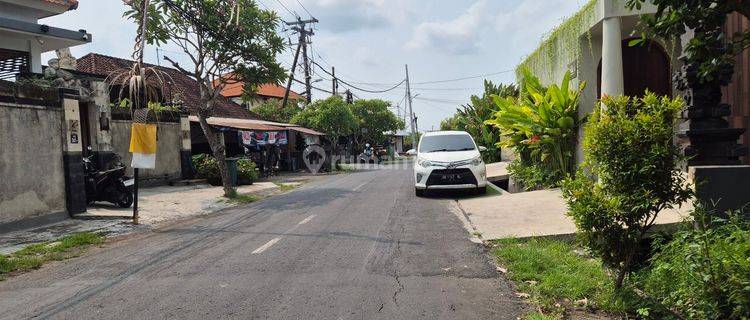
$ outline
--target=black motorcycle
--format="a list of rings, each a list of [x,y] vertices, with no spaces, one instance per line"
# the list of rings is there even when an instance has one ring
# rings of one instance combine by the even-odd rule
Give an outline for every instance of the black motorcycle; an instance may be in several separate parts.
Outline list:
[[[90,157],[83,157],[84,162],[86,195],[87,203],[91,204],[97,201],[105,201],[113,203],[122,208],[129,208],[133,203],[133,190],[134,180],[124,175],[127,168],[117,161],[109,166],[111,168],[104,170],[99,170],[94,167]]]

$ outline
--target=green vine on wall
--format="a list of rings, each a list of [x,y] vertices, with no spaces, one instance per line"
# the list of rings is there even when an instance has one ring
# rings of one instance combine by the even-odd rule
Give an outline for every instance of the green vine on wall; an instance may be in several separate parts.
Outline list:
[[[585,35],[587,39],[590,52],[593,53],[592,35],[590,29],[595,22],[596,16],[596,6],[597,0],[591,0],[576,13],[571,17],[555,28],[544,39],[538,48],[532,53],[526,57],[516,69],[516,75],[519,80],[522,76],[521,70],[526,66],[534,74],[538,76],[544,75],[551,79],[554,75],[553,71],[555,66],[562,61],[579,61],[583,53],[579,41],[581,35]]]

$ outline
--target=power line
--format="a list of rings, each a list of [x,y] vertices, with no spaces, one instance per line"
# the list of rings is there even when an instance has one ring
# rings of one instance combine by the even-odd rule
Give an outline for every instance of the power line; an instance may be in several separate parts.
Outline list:
[[[331,94],[334,94],[331,91],[320,88],[313,86],[309,86],[313,89],[315,89],[319,91]],[[293,79],[293,81],[303,85],[306,85],[306,83],[297,79]]]
[[[516,71],[513,69],[509,69],[511,70],[505,70],[497,72],[479,75],[474,76],[470,76],[458,78],[441,80],[432,81],[420,82],[414,82],[414,84],[425,84],[442,83],[459,81],[473,79],[486,77],[496,75],[507,73]]]
[[[294,12],[287,7],[282,1],[278,0],[276,0],[286,11],[292,15],[292,16],[296,17],[300,16],[295,12]]]
[[[296,1],[310,17],[314,17],[313,16],[302,3],[298,0],[296,0]]]
[[[457,104],[461,104],[466,102],[461,100],[439,99],[437,98],[432,98],[417,96],[419,97],[414,97],[414,99],[432,102],[440,103]]]
[[[434,88],[416,87],[411,88],[416,90],[431,91],[458,91],[479,90],[484,90],[484,88],[475,87],[471,88]]]
[[[399,87],[407,81],[405,79],[389,88],[382,90],[376,90],[364,89],[353,85],[339,78],[338,78],[316,62],[313,61],[313,64],[319,68],[324,72],[329,75],[335,78],[342,83],[347,85],[347,86],[357,90],[369,93],[383,93],[394,90],[395,89]]]

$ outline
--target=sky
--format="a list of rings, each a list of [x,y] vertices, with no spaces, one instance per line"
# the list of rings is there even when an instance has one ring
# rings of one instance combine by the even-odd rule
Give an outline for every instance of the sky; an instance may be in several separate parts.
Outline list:
[[[413,108],[420,132],[439,128],[440,120],[452,115],[457,107],[468,102],[471,94],[482,94],[484,77],[496,83],[515,83],[514,69],[523,58],[534,50],[549,31],[580,8],[587,0],[312,0],[258,0],[259,7],[276,11],[280,18],[290,22],[296,14],[304,19],[313,16],[320,21],[314,25],[310,55],[313,60],[324,67],[335,66],[337,77],[359,88],[374,90],[389,88],[405,79],[405,65],[408,65],[413,98]],[[74,57],[80,57],[91,52],[126,58],[131,55],[136,25],[121,16],[126,9],[121,0],[80,0],[79,8],[59,16],[44,19],[39,22],[74,30],[84,29],[92,34],[92,43],[71,48]],[[357,98],[379,98],[393,102],[395,112],[405,116],[405,86],[385,93],[374,94],[351,89]],[[159,57],[166,55],[184,65],[189,65],[185,55],[168,44],[159,50]],[[330,76],[316,69],[313,78],[314,86],[331,90]],[[157,47],[148,46],[145,52],[147,62],[164,65],[164,61],[157,61]],[[279,55],[278,61],[287,68],[291,66],[294,53],[291,49]],[[296,43],[296,36],[279,26],[279,32]],[[324,99],[330,94],[313,90],[313,99]],[[43,57],[44,64],[55,54],[47,53]],[[294,84],[293,91],[302,92],[304,87]],[[299,66],[296,78],[303,79]],[[470,77],[460,81],[445,81]],[[341,84],[340,91],[347,86]]]

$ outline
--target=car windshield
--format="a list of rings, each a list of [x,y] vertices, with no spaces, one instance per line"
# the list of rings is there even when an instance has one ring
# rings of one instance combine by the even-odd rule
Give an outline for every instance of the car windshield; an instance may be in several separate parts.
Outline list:
[[[419,152],[423,153],[436,152],[466,151],[474,150],[475,146],[470,136],[463,134],[458,134],[456,135],[445,135],[425,136],[421,141],[419,147]]]

